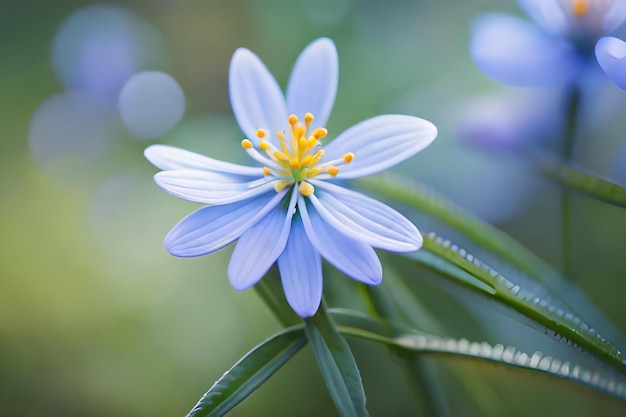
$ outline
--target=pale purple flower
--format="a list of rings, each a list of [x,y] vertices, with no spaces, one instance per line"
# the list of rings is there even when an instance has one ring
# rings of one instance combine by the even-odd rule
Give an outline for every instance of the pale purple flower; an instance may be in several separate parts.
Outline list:
[[[609,78],[622,89],[626,90],[626,42],[620,39],[613,37],[604,37],[597,42],[595,49],[595,51],[598,62]]]
[[[525,86],[558,86],[574,82],[589,70],[595,67],[593,49],[598,39],[619,27],[626,18],[626,0],[519,0],[520,6],[535,22],[502,13],[489,13],[478,18],[473,27],[469,53],[479,69],[496,81],[510,85]]]
[[[343,181],[377,173],[414,155],[433,141],[437,133],[434,124],[419,118],[400,115],[379,116],[360,123],[340,134],[334,141],[321,146],[327,132],[324,128],[335,100],[338,78],[338,61],[336,49],[331,40],[324,38],[312,42],[301,54],[296,62],[284,96],[273,76],[257,56],[247,49],[238,49],[232,58],[229,77],[230,96],[235,116],[247,138],[241,145],[256,164],[250,167],[220,161],[184,150],[162,145],[150,146],[145,152],[146,157],[162,171],[155,175],[155,182],[167,192],[184,199],[206,205],[179,222],[166,237],[165,244],[168,251],[175,256],[192,257],[211,253],[238,239],[228,269],[229,280],[236,290],[243,290],[257,283],[273,264],[277,262],[287,300],[298,316],[307,317],[317,312],[322,296],[322,257],[348,276],[360,282],[376,286],[382,280],[382,268],[373,247],[396,252],[415,251],[422,246],[422,238],[416,227],[399,213],[384,204],[344,187]]]

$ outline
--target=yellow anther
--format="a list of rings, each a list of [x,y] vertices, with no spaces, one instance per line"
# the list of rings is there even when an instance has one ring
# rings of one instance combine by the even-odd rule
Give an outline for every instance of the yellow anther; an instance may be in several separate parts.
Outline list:
[[[572,0],[572,8],[573,12],[576,16],[581,17],[588,13],[589,7],[589,5],[587,0]]]
[[[259,144],[259,148],[264,151],[267,152],[270,148],[270,144],[266,141],[261,141]]]
[[[333,177],[335,177],[339,171],[339,170],[340,169],[335,166],[330,166],[326,168],[326,171]]]
[[[267,176],[271,175],[271,172],[268,167],[263,167],[263,174]]]
[[[246,139],[245,139],[243,140],[242,140],[241,144],[244,149],[251,149],[253,146],[252,142],[250,140]]]
[[[299,190],[300,190],[300,194],[304,196],[304,197],[308,197],[314,193],[314,187],[310,184],[307,182],[302,181],[304,182],[301,182]]]
[[[306,113],[304,119],[306,125],[308,125],[314,120],[314,116],[310,113]]]
[[[316,139],[321,139],[327,136],[328,132],[327,129],[319,127],[314,130],[313,135]]]
[[[310,147],[309,142],[310,141],[303,137],[301,137],[298,142],[299,147],[301,148],[305,148]]]
[[[266,134],[265,130],[261,129],[258,129],[256,132],[256,134],[257,138],[262,139],[266,136]]]
[[[299,121],[298,117],[295,114],[291,114],[288,118],[288,120],[289,124],[293,126],[294,125],[298,123]]]
[[[350,152],[343,155],[343,159],[346,164],[349,164],[354,158],[354,154]]]
[[[289,162],[289,166],[293,169],[298,168],[300,167],[300,163],[298,159],[294,158],[292,158]]]
[[[285,188],[293,183],[292,181],[284,180],[279,180],[274,183],[274,188],[276,192],[280,192],[281,191]]]

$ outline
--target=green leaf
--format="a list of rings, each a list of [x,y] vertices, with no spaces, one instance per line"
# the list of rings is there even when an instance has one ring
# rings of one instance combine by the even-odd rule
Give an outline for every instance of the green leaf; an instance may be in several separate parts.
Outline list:
[[[187,415],[187,417],[214,416],[223,416],[246,398],[269,378],[283,365],[290,359],[305,345],[307,340],[304,334],[304,330],[300,326],[286,329],[266,340],[251,350],[232,367],[209,389],[195,406]]]
[[[536,169],[544,175],[559,183],[561,185],[568,188],[582,193],[588,196],[622,208],[626,208],[626,189],[610,180],[588,170],[568,164],[558,159],[543,156],[534,159]]]
[[[540,352],[528,354],[514,347],[497,344],[493,345],[483,342],[471,342],[466,339],[440,337],[420,332],[397,323],[386,323],[382,328],[379,320],[359,312],[342,309],[334,309],[329,312],[339,324],[339,330],[345,335],[381,344],[393,348],[415,353],[440,356],[444,358],[454,356],[472,360],[483,360],[526,370],[577,383],[607,395],[626,401],[626,375],[609,368],[599,365],[593,369],[576,363],[551,356],[545,356]],[[385,328],[392,325],[399,336],[387,337]]]
[[[553,331],[557,335],[561,335],[573,343],[602,359],[608,364],[625,373],[624,356],[618,349],[601,336],[571,310],[546,297],[537,295],[530,290],[513,283],[488,265],[464,249],[431,233],[424,237],[424,249],[436,255],[442,259],[470,274],[494,290],[495,294],[489,294],[494,299]],[[424,262],[424,257],[413,254],[404,255],[418,262]],[[427,265],[436,269],[436,264]],[[471,286],[477,290],[484,291],[475,286]],[[445,277],[450,275],[441,274]]]
[[[316,357],[330,394],[341,416],[359,417],[368,415],[365,405],[366,399],[359,371],[351,351],[347,343],[337,330],[336,326],[326,311],[324,302],[317,313],[312,317],[305,319],[305,331]]]
[[[553,294],[567,294],[567,299],[559,300],[572,310],[580,311],[609,337],[613,340],[623,343],[625,338],[606,317],[587,297],[583,292],[543,260],[505,233],[493,226],[479,219],[466,210],[429,189],[408,179],[387,174],[359,180],[358,183],[382,195],[408,205],[446,224],[467,237],[502,261],[509,264],[532,280],[540,282]],[[467,285],[472,283],[472,279],[465,279],[457,273],[453,273],[456,280],[465,280]],[[422,263],[435,267],[435,260],[422,259]],[[439,271],[451,277],[450,272],[439,266]],[[482,288],[488,292],[489,288]],[[424,257],[428,255],[417,255]]]

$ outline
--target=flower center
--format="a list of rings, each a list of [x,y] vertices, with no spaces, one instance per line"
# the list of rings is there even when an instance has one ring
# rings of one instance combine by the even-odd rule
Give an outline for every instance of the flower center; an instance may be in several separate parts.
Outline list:
[[[295,183],[299,183],[300,193],[304,196],[310,196],[314,191],[314,187],[306,180],[317,176],[321,179],[329,177],[335,177],[338,173],[341,165],[350,163],[354,157],[354,153],[346,153],[341,158],[323,163],[322,160],[325,154],[320,142],[328,133],[325,128],[319,127],[309,133],[314,116],[308,112],[304,117],[304,125],[294,113],[287,118],[290,127],[289,132],[276,132],[278,147],[266,140],[267,132],[262,129],[257,130],[256,135],[260,141],[258,147],[265,155],[255,149],[251,141],[247,139],[242,140],[242,146],[250,156],[264,165],[263,172],[265,176],[271,176],[277,179],[273,187],[278,192]]]
[[[572,10],[575,16],[580,17],[584,16],[588,11],[589,7],[587,0],[572,0]]]

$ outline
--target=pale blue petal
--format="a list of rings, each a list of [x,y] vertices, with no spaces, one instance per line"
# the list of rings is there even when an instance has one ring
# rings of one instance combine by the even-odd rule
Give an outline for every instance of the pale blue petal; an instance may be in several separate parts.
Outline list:
[[[324,148],[325,152],[324,161],[340,158],[346,153],[350,152],[354,153],[354,159],[350,164],[340,166],[336,179],[352,179],[380,172],[412,156],[430,144],[437,135],[437,128],[430,122],[417,117],[401,115],[382,115],[364,121],[346,130]]]
[[[354,279],[369,285],[378,285],[382,279],[382,266],[375,252],[371,246],[349,238],[331,226],[320,217],[316,210],[308,211],[304,197],[299,196],[298,205],[304,227],[309,240],[319,253],[334,266],[348,276]]]
[[[606,37],[599,40],[596,45],[595,51],[598,62],[609,78],[621,88],[626,90],[626,43],[618,38],[610,37]]]
[[[268,192],[273,192],[274,188],[272,179],[260,177],[252,179],[248,176],[189,169],[190,170],[179,170],[161,171],[154,176],[156,184],[170,194],[189,201],[212,205],[227,204],[246,199]]]
[[[239,291],[244,290],[257,283],[265,274],[283,251],[290,233],[291,225],[297,199],[297,191],[294,187],[288,209],[277,209],[272,211],[248,230],[239,238],[232,255],[228,268],[228,276],[232,286]]]
[[[603,21],[603,29],[605,34],[611,32],[619,27],[626,19],[626,1],[620,0],[612,2],[609,11],[605,15]]]
[[[524,20],[511,16],[496,13],[483,16],[476,21],[473,27],[470,44],[470,55],[479,69],[496,81],[510,85],[523,86],[535,86],[562,85],[570,82],[580,69],[582,64],[573,46],[564,40],[553,37],[543,32],[537,27]]]
[[[307,112],[313,114],[315,118],[312,124],[312,128],[320,126],[325,127],[330,114],[336,97],[338,78],[338,58],[336,49],[333,41],[327,38],[321,38],[308,45],[297,59],[290,77],[286,95],[287,109],[290,114],[295,114],[302,119]]]
[[[296,218],[293,222],[292,229],[286,247],[278,259],[278,265],[286,298],[293,310],[301,317],[309,317],[314,315],[319,307],[322,298],[323,280],[320,255],[311,244],[308,239],[300,219]]]
[[[179,222],[168,234],[165,239],[166,249],[173,255],[181,257],[193,257],[208,254],[221,248],[235,240],[242,234],[270,212],[275,209],[285,195],[286,191],[273,195],[269,193],[249,200],[226,205],[204,207],[191,214]]]
[[[268,138],[273,138],[275,131],[283,131],[288,127],[286,106],[284,96],[278,84],[267,68],[255,54],[244,48],[239,48],[234,54],[231,61],[229,75],[229,89],[232,108],[239,125],[242,130],[253,143],[259,142],[256,136],[257,129],[264,129],[269,133]]]
[[[520,7],[544,29],[547,33],[562,35],[566,33],[570,25],[570,20],[564,10],[562,4],[557,0],[519,0]]]
[[[261,167],[249,167],[217,160],[206,156],[175,147],[164,145],[152,145],[145,149],[144,154],[147,159],[158,168],[162,170],[194,169],[236,174],[254,176],[259,177],[263,175]]]
[[[408,252],[417,250],[422,246],[423,240],[421,235],[417,229],[409,220],[393,209],[388,206],[362,194],[336,185],[321,181],[309,180],[315,186],[315,193],[308,197],[320,216],[332,226],[347,236],[368,245],[394,252]]]

